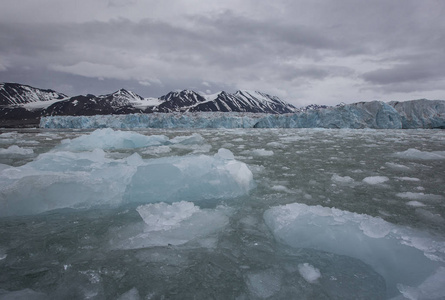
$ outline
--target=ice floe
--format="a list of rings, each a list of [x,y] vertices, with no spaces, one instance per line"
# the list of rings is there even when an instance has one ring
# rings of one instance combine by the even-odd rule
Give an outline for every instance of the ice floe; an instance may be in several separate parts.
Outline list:
[[[384,277],[387,283],[389,295],[397,295],[397,284],[415,286],[419,281],[419,277],[424,279],[432,275],[440,267],[444,265],[445,259],[445,241],[435,241],[426,234],[410,230],[387,222],[379,218],[321,206],[309,206],[305,204],[294,203],[270,208],[264,214],[264,220],[277,240],[283,243],[296,248],[310,248],[358,258],[368,264]]]

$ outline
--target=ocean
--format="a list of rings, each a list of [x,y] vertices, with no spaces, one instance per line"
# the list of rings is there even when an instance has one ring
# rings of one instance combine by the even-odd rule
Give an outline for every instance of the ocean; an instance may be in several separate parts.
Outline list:
[[[0,132],[0,299],[151,299],[445,299],[445,130],[271,129],[148,129],[132,131],[105,129],[90,130],[12,129]]]

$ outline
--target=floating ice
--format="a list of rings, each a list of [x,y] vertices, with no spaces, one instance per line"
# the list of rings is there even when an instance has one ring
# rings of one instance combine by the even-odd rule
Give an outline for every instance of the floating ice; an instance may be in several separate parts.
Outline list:
[[[397,171],[411,171],[411,169],[407,166],[399,164],[388,162],[384,164],[388,165],[387,166]]]
[[[293,191],[282,185],[275,185],[270,188],[273,190],[279,192],[293,193]]]
[[[274,154],[274,152],[270,150],[260,149],[256,149],[252,150],[244,151],[241,153],[255,156],[273,156]]]
[[[412,300],[423,299],[444,299],[445,295],[445,267],[440,267],[434,274],[429,277],[417,287],[408,286],[401,284],[397,285],[399,290],[405,298]]]
[[[8,291],[1,289],[0,290],[0,300],[43,300],[48,299],[48,295],[47,295],[43,293],[37,292],[28,288],[26,289],[15,291]]]
[[[363,183],[364,182],[371,185],[381,184],[389,180],[389,178],[384,176],[371,176],[363,179]]]
[[[423,203],[418,201],[410,201],[406,203],[408,206],[419,207],[423,207],[427,206]]]
[[[182,221],[191,217],[195,213],[199,211],[199,207],[190,202],[180,201],[182,202],[177,202],[170,205],[165,203],[159,203],[140,206],[136,209],[144,221],[147,225],[146,231],[151,231],[168,230],[179,226]]]
[[[395,153],[395,156],[406,159],[427,160],[440,160],[445,159],[445,151],[431,151],[433,152],[422,151],[412,148],[409,149],[405,151]]]
[[[313,266],[308,263],[298,264],[298,270],[300,274],[307,282],[311,283],[315,283],[321,276],[321,274],[319,270]]]
[[[43,153],[33,161],[20,167],[5,168],[0,174],[0,216],[34,214],[61,208],[86,208],[99,205],[114,206],[130,202],[147,203],[164,201],[173,202],[182,200],[197,201],[238,197],[247,193],[254,187],[253,175],[245,163],[234,160],[231,151],[222,149],[213,156],[200,155],[196,156],[171,157],[148,160],[144,160],[136,153],[124,159],[115,159],[107,158],[103,150],[97,149],[91,152],[82,152],[78,153],[63,151]]]
[[[139,166],[125,192],[124,199],[130,202],[144,203],[161,201],[168,202],[175,202],[179,199],[189,201],[198,201],[208,199],[232,198],[247,194],[253,187],[253,175],[247,165],[233,159],[233,154],[228,150],[224,149],[220,149],[218,153],[213,156],[197,155],[199,156],[171,157],[149,160],[146,164]]]
[[[344,211],[338,209],[319,206],[310,206],[302,204],[295,203],[286,205],[273,207],[264,212],[264,220],[278,241],[296,248],[310,248],[358,258],[372,267],[386,279],[389,296],[395,296],[398,292],[396,285],[400,283],[406,285],[414,286],[435,272],[437,268],[443,266],[445,261],[445,242],[435,241],[423,233],[408,230],[371,216]]]
[[[27,148],[23,148],[16,145],[12,145],[5,149],[4,148],[0,148],[0,155],[30,155],[34,153],[33,149]]]
[[[354,183],[354,179],[348,176],[341,176],[337,174],[333,174],[331,178],[332,181],[337,183],[344,184],[349,184]]]
[[[439,201],[444,199],[444,197],[440,195],[429,194],[419,193],[408,192],[405,192],[401,193],[397,193],[396,196],[402,198],[406,199],[421,200],[426,200]]]
[[[115,232],[111,232],[111,243],[113,248],[122,249],[134,249],[158,246],[177,245],[181,245],[193,240],[198,241],[222,230],[229,222],[230,209],[223,206],[219,206],[214,209],[201,209],[190,202],[181,201],[171,204],[163,203],[149,204],[137,207],[137,210],[145,224],[142,228],[138,226],[134,227],[120,228]]]
[[[117,298],[117,300],[140,300],[141,298],[138,289],[134,287]]]
[[[404,181],[409,181],[416,182],[420,181],[420,179],[412,177],[396,177],[396,179]]]
[[[81,136],[76,138],[63,140],[59,148],[60,149],[67,149],[77,151],[86,151],[98,148],[106,150],[109,149],[129,149],[163,145],[169,141],[168,137],[161,135],[146,136],[139,133],[128,131],[120,131],[107,128],[105,129],[97,129],[90,134]]]
[[[282,285],[281,278],[280,274],[276,274],[277,271],[269,270],[264,272],[256,273],[252,273],[247,275],[247,285],[251,293],[257,298],[262,298],[262,299],[271,297],[275,294],[280,291]]]
[[[170,140],[170,143],[175,144],[181,144],[185,145],[198,144],[203,143],[205,140],[200,134],[194,133],[190,136],[178,136]]]

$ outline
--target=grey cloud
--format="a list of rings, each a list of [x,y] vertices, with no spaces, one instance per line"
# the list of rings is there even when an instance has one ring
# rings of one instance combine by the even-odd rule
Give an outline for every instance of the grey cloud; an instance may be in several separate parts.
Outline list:
[[[60,23],[29,22],[23,23],[0,22],[0,80],[6,81],[10,78],[25,81],[38,74],[49,77],[44,86],[52,81],[61,86],[73,85],[74,90],[102,93],[114,84],[116,88],[131,87],[144,96],[155,96],[171,89],[195,87],[204,91],[203,81],[212,82],[212,90],[248,87],[258,89],[269,88],[271,94],[275,90],[285,91],[295,99],[302,94],[320,96],[322,88],[333,90],[338,82],[349,85],[351,97],[356,98],[365,89],[374,93],[408,92],[410,87],[427,91],[438,88],[437,82],[444,78],[445,63],[442,52],[445,47],[445,1],[395,1],[379,0],[360,2],[353,0],[332,1],[280,0],[265,4],[255,1],[245,1],[240,7],[228,6],[222,10],[205,14],[188,9],[188,14],[176,19],[163,15],[153,15],[151,19],[135,20],[126,11],[133,8],[150,7],[146,2],[131,0],[104,1],[116,15],[107,15],[99,21],[91,18],[86,22],[67,21]],[[159,2],[160,11],[169,11]],[[43,82],[34,77],[33,82]],[[318,90],[306,92],[310,88]],[[88,81],[95,83],[88,86]]]

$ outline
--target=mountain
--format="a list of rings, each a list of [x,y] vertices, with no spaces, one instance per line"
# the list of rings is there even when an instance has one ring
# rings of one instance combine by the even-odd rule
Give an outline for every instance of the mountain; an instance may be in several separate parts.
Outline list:
[[[6,106],[23,105],[42,102],[46,102],[49,104],[53,101],[68,98],[66,95],[52,90],[35,88],[30,86],[14,83],[0,83],[0,106]]]
[[[188,90],[184,90],[179,92],[171,92],[166,95],[159,98],[161,103],[152,109],[153,112],[229,112],[271,113],[271,114],[296,112],[297,108],[292,105],[281,100],[277,97],[268,95],[260,92],[238,91],[234,94],[230,94],[223,91],[217,94],[211,95],[204,95]]]
[[[0,88],[0,126],[18,126],[22,120],[24,124],[37,124],[41,116],[62,115],[95,115],[141,113],[150,113],[157,112],[161,113],[180,112],[235,112],[268,113],[273,114],[290,113],[298,111],[296,107],[276,97],[259,92],[239,91],[233,94],[222,92],[212,95],[206,95],[187,90],[171,92],[158,98],[144,98],[133,92],[123,89],[110,94],[97,96],[89,94],[70,97],[52,90],[45,90],[15,83],[1,83]]]

